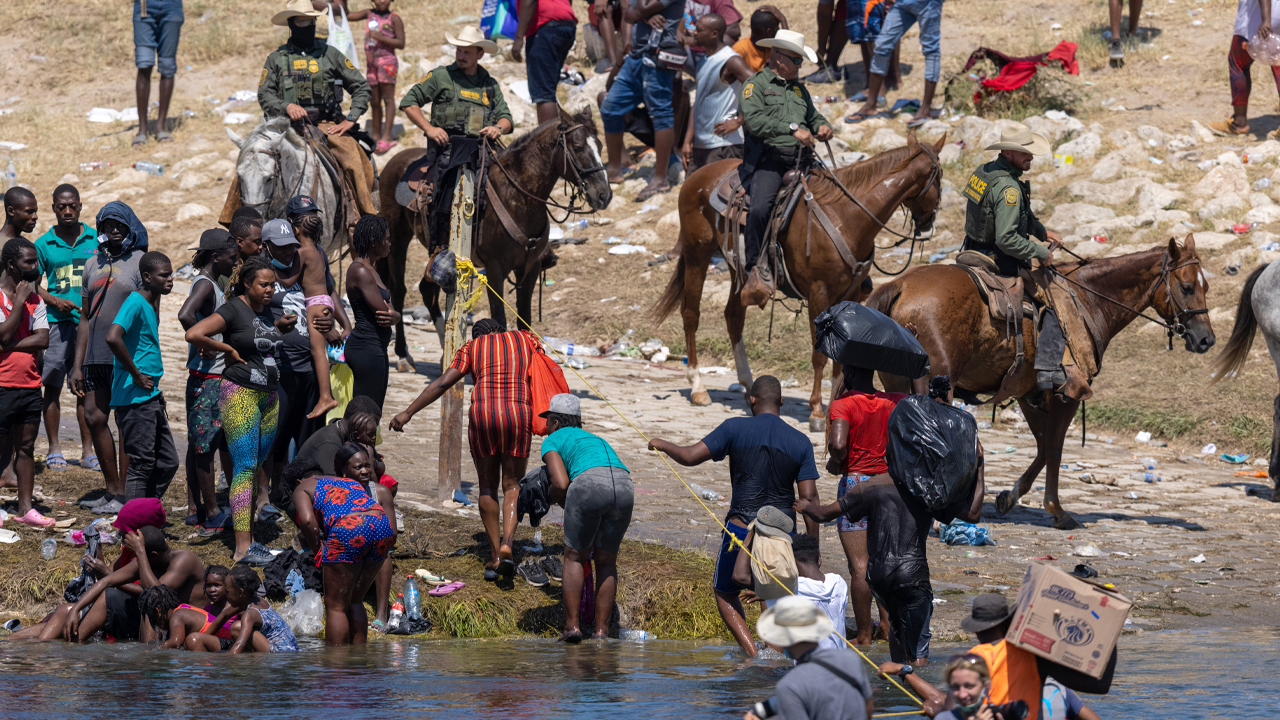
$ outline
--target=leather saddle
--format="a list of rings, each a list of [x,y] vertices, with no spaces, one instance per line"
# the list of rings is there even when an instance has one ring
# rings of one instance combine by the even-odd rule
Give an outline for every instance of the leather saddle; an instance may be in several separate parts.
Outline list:
[[[739,282],[744,282],[745,251],[742,231],[750,206],[750,193],[743,187],[737,165],[718,180],[709,198],[711,206],[720,216],[721,251]],[[762,247],[760,261],[772,263],[775,276],[779,279],[778,286],[789,296],[799,298],[800,294],[791,282],[782,259],[782,252],[776,241],[785,228],[801,196],[803,173],[798,170],[791,170],[784,175],[768,230],[768,235]],[[730,239],[733,247],[729,248]]]
[[[1000,275],[994,261],[986,255],[976,251],[966,250],[959,253],[956,259],[956,265],[966,271],[971,276],[993,319],[1006,321],[1014,318],[1033,317],[1034,307],[1031,303],[1024,301],[1024,281],[1022,277],[1005,277]]]
[[[397,185],[395,197],[398,204],[412,212],[425,211],[431,200],[434,188],[430,178],[431,164],[428,160],[428,155],[424,156],[410,164]]]

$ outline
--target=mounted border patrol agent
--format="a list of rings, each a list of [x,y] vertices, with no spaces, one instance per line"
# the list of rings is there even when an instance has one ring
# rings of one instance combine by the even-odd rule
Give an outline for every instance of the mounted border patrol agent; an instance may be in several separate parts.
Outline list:
[[[1005,277],[1024,276],[1024,285],[1031,294],[1043,303],[1043,294],[1035,292],[1039,285],[1028,274],[1033,259],[1043,267],[1053,267],[1053,251],[1061,246],[1061,236],[1046,229],[1030,208],[1031,191],[1029,182],[1020,179],[1030,167],[1034,156],[1051,153],[1051,146],[1047,139],[1022,125],[1002,130],[1001,140],[985,149],[1000,152],[995,159],[975,169],[962,191],[967,200],[964,249],[978,252],[992,259],[997,273]],[[1074,363],[1063,364],[1067,341],[1053,307],[1045,308],[1036,350],[1037,387],[1042,390],[1051,390],[1075,399],[1084,399],[1091,395],[1087,379]],[[1049,243],[1047,247],[1037,241]]]
[[[798,166],[803,156],[812,156],[813,141],[826,142],[834,133],[825,117],[817,110],[805,85],[797,77],[805,59],[817,64],[817,54],[804,44],[804,34],[780,29],[775,37],[759,41],[758,46],[773,48],[766,67],[748,79],[742,88],[740,106],[745,132],[745,158],[739,169],[742,184],[749,186],[751,200],[744,234],[745,270],[748,274],[741,295],[743,304],[763,307],[774,292],[774,281],[767,262],[757,265],[768,232],[769,224],[785,174]]]

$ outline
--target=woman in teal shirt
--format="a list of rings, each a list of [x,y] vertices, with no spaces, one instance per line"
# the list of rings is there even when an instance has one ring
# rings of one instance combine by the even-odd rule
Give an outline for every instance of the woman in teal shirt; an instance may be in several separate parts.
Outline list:
[[[549,499],[564,506],[563,602],[565,611],[565,630],[559,640],[576,644],[583,640],[579,624],[579,608],[584,580],[584,563],[594,560],[596,584],[596,622],[592,639],[607,638],[617,587],[617,554],[632,516],[634,493],[629,472],[608,443],[598,436],[583,430],[579,398],[564,392],[553,397],[545,414],[549,433],[542,442],[541,452],[551,484]]]

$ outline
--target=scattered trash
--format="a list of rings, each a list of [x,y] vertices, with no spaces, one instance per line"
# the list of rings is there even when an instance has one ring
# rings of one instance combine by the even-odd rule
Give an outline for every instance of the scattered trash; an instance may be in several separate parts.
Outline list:
[[[942,526],[939,536],[942,541],[949,545],[969,545],[973,546],[996,545],[996,541],[991,537],[988,529],[957,519],[946,525]]]
[[[1200,454],[1217,454],[1217,448],[1216,444],[1212,443],[1208,443],[1201,449]]]
[[[1250,456],[1249,454],[1235,454],[1235,455],[1224,453],[1219,457],[1225,462],[1233,464],[1242,464],[1246,462]]]
[[[1262,178],[1252,183],[1252,188],[1257,191],[1260,191],[1269,188],[1271,185],[1271,180],[1268,178]]]
[[[453,492],[452,499],[466,507],[470,507],[471,502],[465,494],[459,489],[455,489]]]
[[[1092,542],[1087,545],[1082,545],[1075,547],[1072,554],[1076,556],[1087,557],[1105,557],[1108,553],[1101,550]]]
[[[1140,431],[1135,435],[1134,439],[1136,442],[1140,442],[1144,443],[1150,441],[1152,436],[1150,432],[1146,431]]]
[[[1161,482],[1162,478],[1154,473],[1150,472],[1142,472],[1138,473],[1133,473],[1130,478],[1147,483],[1156,483]]]
[[[1083,579],[1095,578],[1098,577],[1098,572],[1093,568],[1084,564],[1077,564],[1070,574]]]
[[[163,176],[164,166],[160,164],[143,161],[133,163],[132,167],[137,170],[141,171],[154,176]]]
[[[727,389],[728,392],[745,392],[746,390],[742,384],[736,382],[729,385]]]
[[[1135,499],[1135,500],[1139,498],[1138,494],[1136,492],[1130,491],[1129,496],[1131,499]]]
[[[1200,554],[1190,559],[1190,562],[1197,563],[1203,563],[1207,560],[1204,554]]]
[[[55,558],[57,550],[57,543],[55,539],[51,538],[46,538],[41,544],[41,556],[47,561]]]
[[[932,601],[933,605],[937,605],[946,604],[947,600],[940,598],[935,597]]]
[[[593,346],[576,345],[572,339],[565,339],[549,336],[543,337],[543,339],[553,350],[564,355],[593,356],[600,356],[599,350]]]
[[[625,244],[615,245],[608,250],[608,254],[615,255],[639,254],[648,252],[645,247],[637,245]]]
[[[1140,459],[1139,463],[1144,469],[1149,470],[1154,470],[1157,466],[1157,461],[1153,458],[1148,457]]]
[[[690,482],[689,487],[695,495],[705,500],[714,501],[718,501],[723,499],[723,496],[713,490],[705,488],[695,483]]]
[[[1149,162],[1156,165],[1160,165],[1164,164],[1164,160],[1157,158],[1153,156],[1149,156]]]
[[[305,590],[290,597],[279,610],[280,615],[292,629],[296,636],[309,637],[317,636],[324,628],[324,619],[325,615],[323,600],[318,592],[314,590]]]
[[[11,530],[0,528],[0,543],[12,544],[17,542],[21,539],[18,534]]]
[[[1209,160],[1205,160],[1197,164],[1197,168],[1202,172],[1206,172],[1212,168],[1217,164],[1217,160],[1210,159]]]
[[[723,366],[709,366],[707,367],[698,368],[700,373],[706,375],[718,376],[729,375],[732,371],[731,369]]]
[[[1013,446],[1006,446],[1005,448],[998,450],[987,450],[985,454],[1011,454],[1017,451],[1017,448]]]
[[[978,422],[977,425],[978,429],[983,430],[988,430],[993,428],[992,424],[988,421],[983,420]]]
[[[138,116],[137,107],[119,111],[107,108],[93,108],[87,112],[87,121],[97,123],[128,122],[138,122]]]
[[[223,116],[223,123],[227,125],[233,125],[244,124],[252,122],[255,116],[248,113],[236,112],[230,112]]]
[[[459,25],[467,23],[478,23],[481,19],[476,16],[468,14],[462,14],[448,20],[447,23],[451,25]]]
[[[89,172],[101,169],[110,168],[113,164],[108,161],[91,161],[87,162],[83,162],[79,164],[79,172]]]
[[[1256,227],[1256,223],[1247,224],[1241,223],[1239,224],[1232,224],[1231,229],[1232,233],[1239,235],[1240,234],[1244,234],[1249,232]]]
[[[566,360],[565,365],[570,368],[580,370],[585,369],[590,366],[587,361],[576,357],[571,357]]]
[[[20,143],[8,141],[0,141],[0,148],[15,151],[25,149],[27,145]]]
[[[644,642],[651,639],[657,639],[653,634],[643,630],[625,629],[619,629],[619,639],[634,642]]]
[[[1264,479],[1269,477],[1269,473],[1265,470],[1257,470],[1255,471],[1239,471],[1232,474],[1235,476],[1248,477]]]
[[[655,210],[659,210],[661,207],[661,203],[644,203],[636,213],[634,213],[638,215],[647,213]]]

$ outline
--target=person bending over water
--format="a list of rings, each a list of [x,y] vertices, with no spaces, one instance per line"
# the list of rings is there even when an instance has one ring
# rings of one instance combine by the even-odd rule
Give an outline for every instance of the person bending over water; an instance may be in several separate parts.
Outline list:
[[[233,615],[239,615],[239,619],[231,628],[234,640],[220,638],[203,632],[189,635],[186,640],[187,649],[199,652],[211,652],[230,651],[233,655],[245,652],[295,652],[299,649],[294,634],[286,621],[264,600],[258,600],[257,594],[261,580],[256,571],[248,566],[240,565],[233,568],[227,576],[226,591],[226,605],[210,627],[218,627]]]

